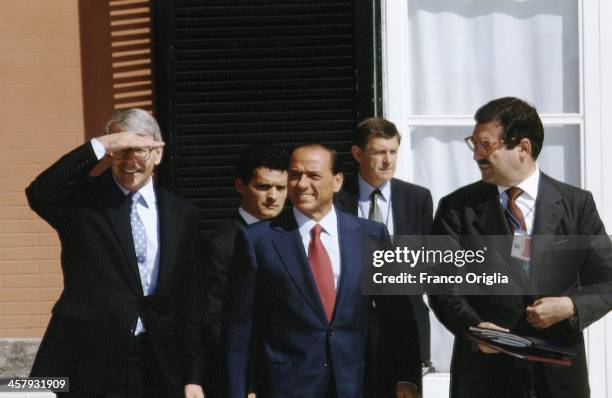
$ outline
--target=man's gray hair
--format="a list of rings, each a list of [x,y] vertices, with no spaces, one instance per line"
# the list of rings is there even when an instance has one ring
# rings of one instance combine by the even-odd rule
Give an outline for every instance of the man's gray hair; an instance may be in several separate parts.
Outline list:
[[[133,109],[120,110],[113,113],[105,128],[105,133],[110,134],[114,125],[120,128],[124,131],[129,131],[140,132],[152,135],[156,141],[162,141],[162,137],[159,125],[153,116],[152,116],[145,110],[137,108],[131,108]]]

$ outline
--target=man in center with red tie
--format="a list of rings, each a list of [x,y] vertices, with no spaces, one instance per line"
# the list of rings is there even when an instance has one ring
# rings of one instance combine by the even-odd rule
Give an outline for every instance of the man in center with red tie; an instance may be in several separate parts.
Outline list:
[[[319,144],[299,146],[293,151],[288,168],[288,196],[294,206],[276,218],[252,225],[238,238],[234,271],[225,326],[226,373],[230,397],[246,397],[247,360],[253,355],[258,397],[324,397],[353,398],[363,396],[363,379],[368,306],[371,298],[361,294],[362,252],[361,248],[363,236],[387,236],[384,225],[355,217],[333,208],[333,195],[341,189],[343,179],[335,151]],[[251,335],[257,327],[258,343],[252,347]],[[387,316],[394,316],[390,309]]]

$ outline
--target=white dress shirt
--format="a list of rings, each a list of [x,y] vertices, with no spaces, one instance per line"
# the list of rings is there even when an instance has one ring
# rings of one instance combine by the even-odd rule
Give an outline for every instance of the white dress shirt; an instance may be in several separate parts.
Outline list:
[[[538,193],[540,177],[540,171],[537,165],[535,171],[527,178],[516,186],[524,191],[516,200],[516,204],[523,214],[527,231],[526,232],[527,235],[532,235],[535,216],[535,205]],[[509,197],[506,191],[511,187],[497,185],[500,201],[504,209],[508,208]]]
[[[384,183],[379,187],[375,187],[371,185],[362,178],[361,174],[359,174],[358,179],[359,196],[358,201],[358,216],[361,218],[368,219],[372,192],[376,189],[379,189],[382,195],[377,198],[377,206],[381,212],[385,224],[390,235],[393,235],[394,227],[391,200],[391,181],[389,180]]]
[[[159,270],[159,261],[160,257],[159,242],[159,232],[158,211],[156,197],[154,189],[153,179],[149,177],[149,181],[142,187],[138,191],[141,197],[137,203],[136,210],[145,228],[146,242],[146,260],[144,265],[144,269],[139,269],[140,276],[144,294],[146,296],[154,293],[156,288]],[[103,146],[98,140],[94,138],[91,143],[97,158],[100,159],[105,156],[106,152]],[[134,334],[137,335],[146,330],[139,316],[137,323],[136,329]],[[130,192],[115,181],[123,193],[127,196]]]
[[[251,214],[243,208],[239,207],[238,211],[240,215],[246,223],[248,225],[250,225],[260,221],[261,220]]]
[[[90,141],[90,142],[98,160],[100,160],[105,156],[106,152],[106,151],[103,145],[98,139],[94,138]]]
[[[311,219],[294,207],[293,213],[297,223],[306,255],[308,258],[308,250],[311,239],[311,229],[317,224],[321,225],[323,230],[320,236],[321,241],[330,258],[334,280],[334,284],[337,290],[341,267],[341,263],[337,222],[337,215],[333,206],[330,211],[323,219],[318,222]]]

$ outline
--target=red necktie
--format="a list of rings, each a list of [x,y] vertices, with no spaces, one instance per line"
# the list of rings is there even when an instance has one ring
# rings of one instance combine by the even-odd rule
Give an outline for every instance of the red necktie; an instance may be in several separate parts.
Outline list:
[[[517,187],[511,187],[506,191],[509,199],[507,207],[511,214],[514,219],[509,222],[513,233],[517,228],[521,230],[526,232],[526,226],[524,216],[522,212],[516,203],[516,199],[525,191]]]
[[[332,319],[336,296],[332,266],[329,256],[320,239],[322,228],[318,223],[311,230],[311,239],[308,251],[308,258],[313,276],[328,320]]]

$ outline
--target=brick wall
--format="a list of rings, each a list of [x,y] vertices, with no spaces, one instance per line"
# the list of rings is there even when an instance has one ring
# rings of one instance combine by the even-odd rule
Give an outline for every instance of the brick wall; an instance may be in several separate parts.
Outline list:
[[[34,177],[61,155],[84,141],[80,50],[78,0],[0,0],[0,117],[2,121],[0,153],[0,338],[40,337],[44,333],[51,307],[59,294],[62,284],[59,262],[59,242],[53,230],[28,208],[23,190]]]

